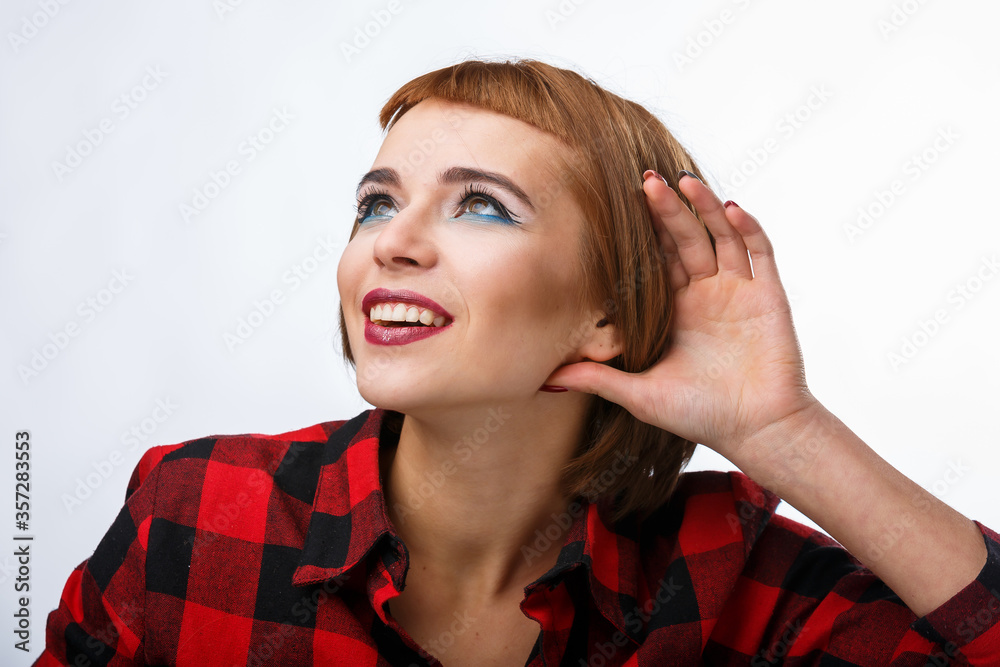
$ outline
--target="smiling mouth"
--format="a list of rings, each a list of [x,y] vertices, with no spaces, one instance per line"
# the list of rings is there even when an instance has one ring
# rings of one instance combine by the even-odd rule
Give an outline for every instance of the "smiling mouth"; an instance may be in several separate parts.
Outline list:
[[[381,302],[373,305],[369,312],[369,320],[375,325],[389,328],[410,327],[431,327],[440,328],[449,323],[448,318],[428,308],[406,303],[394,302]]]

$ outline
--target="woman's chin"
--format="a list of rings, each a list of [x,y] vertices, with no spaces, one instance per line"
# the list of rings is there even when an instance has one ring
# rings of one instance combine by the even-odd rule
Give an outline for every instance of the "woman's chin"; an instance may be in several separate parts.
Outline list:
[[[424,383],[407,382],[403,377],[389,378],[385,377],[367,382],[359,375],[358,380],[359,392],[364,400],[375,407],[407,414],[437,409],[454,403],[456,399],[462,399],[451,392],[445,392],[439,387],[431,387]]]
[[[359,380],[358,385],[359,392],[365,401],[378,408],[401,412],[405,412],[407,408],[412,408],[416,402],[412,391],[405,391],[400,388],[388,387],[383,384],[376,386],[367,386]]]

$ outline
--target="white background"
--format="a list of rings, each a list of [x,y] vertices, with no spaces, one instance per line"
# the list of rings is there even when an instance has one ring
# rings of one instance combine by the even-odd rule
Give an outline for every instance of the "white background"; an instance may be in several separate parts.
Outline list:
[[[472,55],[535,57],[579,71],[656,112],[696,156],[716,190],[758,216],[776,246],[814,393],[892,464],[969,516],[1000,528],[1000,507],[995,501],[1000,387],[996,341],[1000,280],[986,263],[1000,251],[996,206],[1000,5],[984,0],[799,2],[776,0],[653,3],[598,0],[487,3],[416,1],[345,3],[314,0],[219,2],[136,3],[103,1],[56,3],[6,0],[0,13],[0,356],[2,521],[0,556],[0,663],[28,664],[13,647],[14,432],[31,430],[32,657],[42,648],[45,619],[72,568],[91,553],[121,505],[130,472],[145,448],[217,433],[276,432],[354,415],[364,407],[337,349],[336,256],[307,265],[315,270],[296,288],[285,277],[324,243],[344,246],[351,226],[354,186],[371,163],[380,141],[376,113],[393,90],[413,77]],[[277,288],[286,298],[244,343],[231,350],[222,338]],[[201,212],[185,221],[180,211],[232,159],[241,169]],[[294,116],[251,161],[241,144],[267,127],[276,110]],[[893,365],[888,355],[902,352],[904,338],[921,345],[905,363]],[[728,462],[701,451],[691,467],[730,468]],[[53,166],[82,144],[86,155],[67,172]],[[849,237],[861,206],[880,213]],[[120,293],[105,292],[116,270],[131,277]],[[151,420],[158,400],[175,407],[161,424]],[[943,322],[928,337],[919,326],[943,310]],[[896,179],[898,195],[882,210],[878,198]],[[78,306],[89,298],[106,301],[99,313]],[[146,429],[143,442],[122,440],[131,428]],[[91,142],[103,119],[110,119],[114,130]],[[54,344],[75,323],[79,334]],[[972,299],[958,298],[957,286],[966,284]],[[926,170],[911,162],[926,151]]]

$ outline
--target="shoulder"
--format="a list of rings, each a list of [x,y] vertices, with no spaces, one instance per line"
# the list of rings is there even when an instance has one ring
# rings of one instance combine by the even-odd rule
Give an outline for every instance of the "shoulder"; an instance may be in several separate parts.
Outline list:
[[[697,553],[720,548],[733,548],[747,557],[762,534],[775,518],[775,511],[780,501],[776,495],[765,489],[740,472],[699,471],[682,474],[670,501],[643,522],[643,531],[658,533],[661,537],[676,539],[679,547],[685,553]]]
[[[775,518],[775,510],[780,501],[778,497],[755,483],[741,472],[700,471],[682,474],[669,502],[644,519],[638,526],[638,556],[645,571],[680,577],[692,591],[699,590],[699,598],[725,600],[737,582],[758,542]]]
[[[713,580],[713,585],[737,588],[744,593],[754,591],[752,596],[773,597],[783,595],[815,602],[835,591],[845,604],[869,600],[886,600],[896,606],[902,606],[894,594],[845,548],[827,534],[775,512],[781,499],[741,473],[696,472],[682,476],[675,498],[669,503],[677,529],[677,554],[686,561],[692,575]]]
[[[329,421],[277,434],[250,433],[208,436],[168,445],[155,446],[145,452],[136,466],[129,481],[127,493],[131,497],[155,471],[159,486],[188,487],[199,482],[198,487],[210,482],[231,486],[240,483],[252,488],[268,481],[280,480],[284,484],[314,487],[328,445],[347,438],[344,447],[371,416],[370,410],[350,420]],[[289,489],[295,497],[302,497],[307,489]]]
[[[771,558],[777,551],[803,556],[813,552],[851,562],[855,568],[857,563],[841,545],[823,532],[776,513],[781,499],[740,472],[698,471],[681,475],[677,488],[669,503],[660,510],[656,518],[660,531],[675,532],[682,551],[688,553],[731,547],[741,552],[743,562]]]
[[[776,618],[783,603],[802,609],[812,609],[834,589],[846,600],[887,599],[896,607],[894,596],[837,542],[824,533],[775,513],[781,499],[740,472],[727,472],[696,472],[683,474],[670,501],[640,525],[640,555],[645,571],[662,574],[664,581],[673,581],[689,594],[704,618],[726,618],[726,627],[743,627],[730,616],[751,613],[759,618]]]
[[[759,581],[780,582],[791,573],[823,570],[835,578],[860,567],[843,547],[823,533],[775,513],[781,499],[738,471],[724,472],[700,471],[682,474],[671,500],[641,523],[639,528],[640,557],[645,565],[653,570],[675,571],[680,567],[694,588],[710,599],[726,599],[742,578],[750,577]]]

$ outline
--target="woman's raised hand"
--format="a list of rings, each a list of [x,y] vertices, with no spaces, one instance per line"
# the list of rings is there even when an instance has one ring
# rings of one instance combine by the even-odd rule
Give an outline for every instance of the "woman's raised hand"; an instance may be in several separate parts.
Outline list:
[[[678,185],[716,239],[715,253],[705,229],[674,192],[654,172],[646,172],[643,187],[663,251],[674,301],[668,349],[660,360],[643,373],[629,374],[592,361],[565,365],[552,374],[546,383],[597,394],[621,405],[642,420],[720,452],[752,478],[804,513],[865,563],[918,616],[928,614],[970,584],[987,562],[987,548],[977,526],[892,468],[812,396],[807,387],[788,302],[775,268],[772,246],[757,221],[737,205],[724,206],[697,177],[683,176]],[[873,549],[891,535],[892,548]]]
[[[642,373],[630,374],[593,362],[572,363],[557,370],[546,383],[595,394],[622,405],[636,417],[685,438],[711,447],[738,465],[749,458],[761,462],[770,452],[746,451],[755,436],[793,417],[800,419],[821,408],[807,388],[787,298],[775,267],[772,246],[757,220],[731,201],[724,205],[707,186],[691,174],[683,172],[678,187],[697,210],[715,239],[715,251],[703,225],[656,172],[646,171],[643,188],[665,259],[665,265],[674,299],[668,350],[658,362]]]

